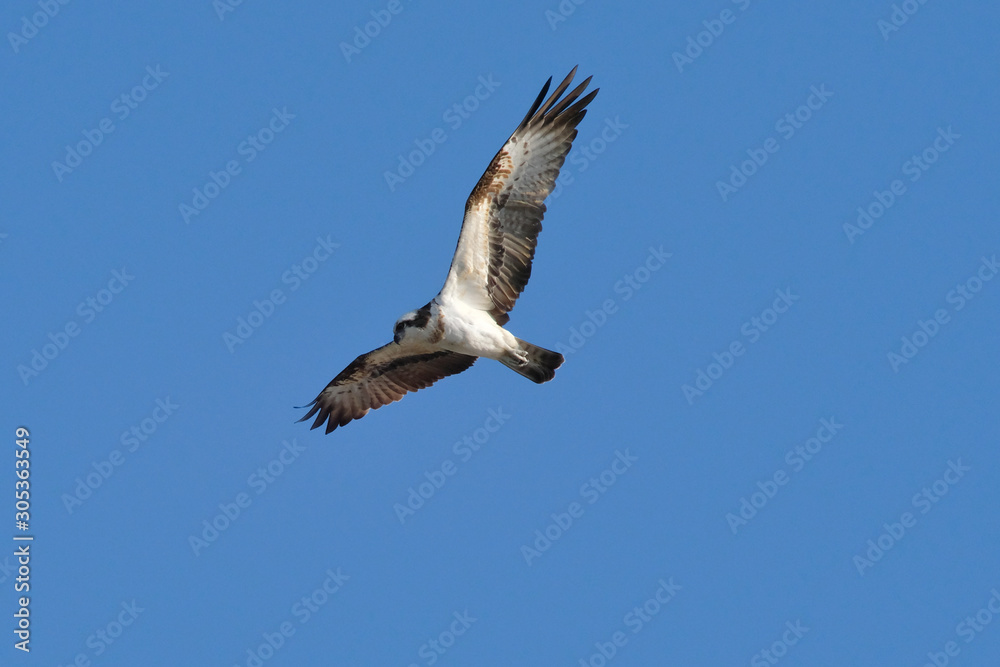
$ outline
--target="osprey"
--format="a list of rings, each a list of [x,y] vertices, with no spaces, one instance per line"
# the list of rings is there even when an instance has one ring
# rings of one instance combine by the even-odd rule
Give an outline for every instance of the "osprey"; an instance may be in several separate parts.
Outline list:
[[[508,314],[528,281],[542,219],[546,209],[544,201],[553,188],[587,107],[598,92],[597,88],[580,98],[591,77],[563,96],[577,71],[575,67],[546,100],[551,78],[545,84],[527,114],[491,162],[466,202],[464,219],[457,246],[444,287],[428,304],[399,318],[394,327],[394,342],[359,356],[325,387],[300,422],[316,415],[313,430],[326,422],[326,433],[364,416],[371,410],[401,399],[406,393],[428,387],[441,378],[469,369],[479,356],[494,359],[536,383],[549,382],[565,359],[562,355],[521,340],[502,327],[510,320]]]

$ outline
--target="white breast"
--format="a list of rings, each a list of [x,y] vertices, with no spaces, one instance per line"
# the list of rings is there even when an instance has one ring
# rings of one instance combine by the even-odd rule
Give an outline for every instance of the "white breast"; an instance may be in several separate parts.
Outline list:
[[[444,337],[439,345],[455,352],[494,359],[498,359],[511,350],[518,348],[515,337],[498,325],[488,313],[467,305],[461,301],[453,301],[441,305],[440,310],[444,325]]]

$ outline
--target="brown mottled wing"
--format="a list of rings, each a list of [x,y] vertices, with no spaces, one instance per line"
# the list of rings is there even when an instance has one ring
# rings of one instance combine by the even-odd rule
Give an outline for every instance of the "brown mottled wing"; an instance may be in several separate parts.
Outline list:
[[[547,82],[524,119],[494,158],[467,200],[463,225],[454,259],[442,292],[488,312],[502,325],[509,320],[509,312],[528,281],[542,218],[546,209],[544,201],[554,187],[556,179],[577,134],[576,127],[586,114],[585,108],[597,93],[596,89],[579,99],[591,78],[563,96],[576,72],[575,68],[543,103],[551,81]]]
[[[368,411],[399,400],[406,394],[429,386],[441,378],[462,372],[472,366],[477,357],[446,351],[418,349],[395,343],[391,343],[368,353],[360,356],[332,380],[311,404],[308,412],[300,421],[305,421],[316,415],[316,419],[311,428],[315,429],[326,421],[326,433],[364,416]]]

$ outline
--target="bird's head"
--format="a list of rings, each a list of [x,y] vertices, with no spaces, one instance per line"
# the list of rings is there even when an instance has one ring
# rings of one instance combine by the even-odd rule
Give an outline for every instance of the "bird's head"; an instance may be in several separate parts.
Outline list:
[[[430,304],[420,309],[408,312],[401,316],[396,322],[394,326],[394,342],[399,344],[405,340],[425,339],[427,336],[426,328],[430,319]]]

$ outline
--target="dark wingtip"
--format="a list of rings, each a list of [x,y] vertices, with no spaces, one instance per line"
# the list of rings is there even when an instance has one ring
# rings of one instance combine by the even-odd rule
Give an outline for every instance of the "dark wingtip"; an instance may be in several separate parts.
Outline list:
[[[310,408],[309,409],[306,414],[301,418],[295,421],[295,423],[300,423],[308,420],[313,417],[316,413],[320,411],[320,405],[318,404],[319,396],[308,404],[303,406],[296,406],[296,409]],[[314,424],[309,428],[314,429],[319,424]]]
[[[535,114],[541,104],[551,85],[552,78],[551,75],[542,88],[540,92],[524,118],[518,126],[520,128],[525,126]]]
[[[578,68],[577,64],[552,92],[548,93],[552,80],[552,76],[548,80],[526,116],[518,126],[518,131],[530,124],[548,122],[560,118],[569,123],[575,124],[582,120],[583,115],[582,111],[596,95],[599,89],[588,92],[582,99],[578,99],[590,83],[593,77],[589,76],[571,91],[566,92],[575,77]]]

